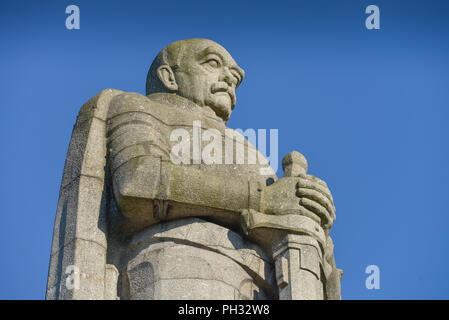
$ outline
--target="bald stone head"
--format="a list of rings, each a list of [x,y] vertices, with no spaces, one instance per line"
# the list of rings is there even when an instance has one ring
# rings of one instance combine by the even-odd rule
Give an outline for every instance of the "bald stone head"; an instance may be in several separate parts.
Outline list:
[[[243,80],[244,72],[236,63],[230,54],[221,46],[213,41],[205,39],[188,39],[174,42],[165,47],[157,56],[153,62],[148,73],[146,87],[146,95],[159,92],[176,94],[190,100],[202,107],[209,107],[221,118],[226,122],[229,118],[236,103],[235,90]]]

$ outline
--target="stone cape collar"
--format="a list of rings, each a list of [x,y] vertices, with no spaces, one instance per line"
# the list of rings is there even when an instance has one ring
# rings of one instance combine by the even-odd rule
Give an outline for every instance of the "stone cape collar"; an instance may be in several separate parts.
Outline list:
[[[158,103],[166,105],[171,105],[184,110],[196,113],[200,113],[204,117],[214,121],[220,126],[225,126],[225,122],[221,118],[217,116],[213,110],[208,107],[201,107],[195,103],[188,99],[178,95],[169,93],[154,93],[147,96],[150,100]]]

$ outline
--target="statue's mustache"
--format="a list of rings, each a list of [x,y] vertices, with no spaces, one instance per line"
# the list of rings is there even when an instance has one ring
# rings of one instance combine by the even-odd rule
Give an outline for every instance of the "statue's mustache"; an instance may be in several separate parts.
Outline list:
[[[212,93],[220,92],[224,92],[228,93],[231,98],[232,106],[235,106],[236,101],[236,97],[233,89],[225,82],[217,82],[212,85],[211,90]]]

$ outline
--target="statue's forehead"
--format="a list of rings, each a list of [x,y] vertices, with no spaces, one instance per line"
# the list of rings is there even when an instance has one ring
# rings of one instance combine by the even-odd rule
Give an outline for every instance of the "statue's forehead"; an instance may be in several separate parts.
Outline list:
[[[236,63],[232,56],[231,56],[227,50],[222,47],[218,45],[210,45],[202,49],[197,51],[197,57],[203,57],[205,56],[214,54],[219,56],[226,64],[230,66],[232,65],[236,65]]]
[[[237,64],[233,58],[227,50],[223,47],[217,43],[210,40],[198,40],[200,41],[195,41],[188,44],[188,49],[187,51],[191,53],[196,58],[200,59],[208,55],[214,54],[219,56],[227,66],[236,66]]]

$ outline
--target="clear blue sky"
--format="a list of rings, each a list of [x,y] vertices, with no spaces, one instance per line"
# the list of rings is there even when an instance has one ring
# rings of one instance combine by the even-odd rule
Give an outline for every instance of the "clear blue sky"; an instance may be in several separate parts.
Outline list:
[[[44,299],[54,219],[64,162],[72,128],[81,104],[103,89],[111,88],[144,93],[146,73],[153,59],[160,49],[174,40],[197,37],[209,38],[222,44],[246,71],[246,77],[237,92],[239,101],[229,124],[233,128],[279,128],[279,158],[296,149],[308,157],[310,173],[327,181],[333,193],[337,209],[337,220],[332,231],[337,265],[344,270],[341,295],[347,299],[449,299],[449,202],[449,1],[224,1],[9,1],[0,3],[0,41],[1,143],[0,172],[0,299]],[[79,5],[81,13],[81,30],[65,29],[65,7],[71,4]],[[365,7],[374,3],[380,7],[380,30],[366,30],[365,25]],[[379,265],[381,290],[366,290],[364,269],[371,264]]]

